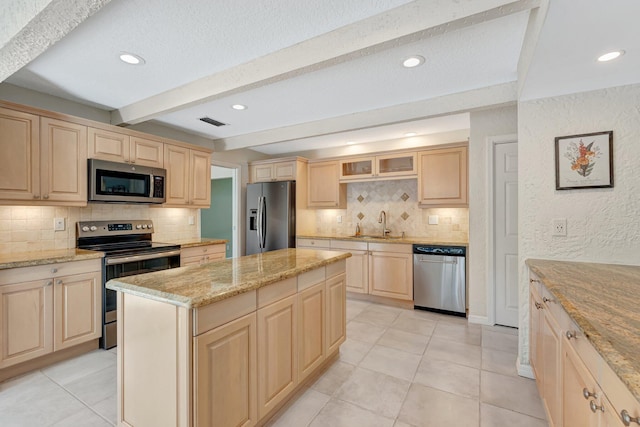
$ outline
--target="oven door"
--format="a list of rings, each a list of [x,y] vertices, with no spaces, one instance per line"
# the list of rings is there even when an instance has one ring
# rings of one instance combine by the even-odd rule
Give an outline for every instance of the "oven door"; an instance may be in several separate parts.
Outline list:
[[[116,278],[147,273],[162,270],[179,267],[180,265],[180,250],[173,250],[169,252],[142,254],[123,257],[106,257],[104,260],[103,303],[103,335],[100,344],[101,347],[106,349],[111,348],[117,345],[117,336],[116,332],[117,322],[117,304],[116,300],[117,292],[106,288],[104,284],[110,280]]]

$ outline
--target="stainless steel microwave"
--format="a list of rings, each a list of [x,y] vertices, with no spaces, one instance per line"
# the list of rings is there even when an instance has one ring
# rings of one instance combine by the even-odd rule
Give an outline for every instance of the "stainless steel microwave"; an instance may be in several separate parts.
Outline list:
[[[88,202],[136,203],[160,204],[165,202],[166,169],[147,167],[132,164],[113,162],[95,159],[88,159]]]

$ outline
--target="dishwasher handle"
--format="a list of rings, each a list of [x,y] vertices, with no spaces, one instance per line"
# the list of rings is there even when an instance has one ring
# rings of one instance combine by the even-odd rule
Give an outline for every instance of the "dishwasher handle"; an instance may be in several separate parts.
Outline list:
[[[443,264],[457,264],[458,262],[457,258],[451,261],[445,260],[433,260],[421,258],[422,259],[418,259],[417,262],[424,263]]]

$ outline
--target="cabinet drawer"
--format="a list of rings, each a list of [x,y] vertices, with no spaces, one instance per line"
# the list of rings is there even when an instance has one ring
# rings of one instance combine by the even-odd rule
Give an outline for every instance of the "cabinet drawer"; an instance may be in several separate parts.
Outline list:
[[[413,249],[412,245],[408,244],[401,244],[379,243],[369,243],[368,247],[370,251],[383,252],[388,252],[409,254],[413,254]]]
[[[74,261],[63,263],[58,263],[29,267],[14,268],[0,271],[0,285],[24,282],[77,274],[92,272],[101,272],[102,268],[102,259],[93,259],[91,260]]]
[[[326,239],[318,239],[298,238],[297,241],[297,246],[301,248],[309,248],[326,249],[330,249],[330,240]]]
[[[326,277],[329,278],[336,276],[340,274],[346,273],[346,260],[341,260],[334,263],[328,264],[326,267]]]
[[[255,311],[257,306],[256,291],[254,290],[226,299],[222,300],[206,306],[197,308],[193,312],[193,335],[196,336]]]
[[[358,250],[367,251],[368,247],[366,242],[355,241],[337,240],[331,240],[331,248],[334,249]]]
[[[215,245],[200,246],[185,248],[181,249],[181,257],[185,258],[199,256],[221,253],[225,252],[225,244],[213,244]]]

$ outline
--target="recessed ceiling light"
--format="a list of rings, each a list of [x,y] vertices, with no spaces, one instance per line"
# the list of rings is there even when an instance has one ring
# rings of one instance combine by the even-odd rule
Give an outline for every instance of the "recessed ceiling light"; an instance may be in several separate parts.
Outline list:
[[[132,53],[122,52],[119,56],[120,60],[128,64],[133,65],[141,65],[145,64],[145,60],[141,57]]]
[[[415,132],[409,132],[404,134],[406,135],[404,136],[408,137],[412,137],[417,135],[417,133]]]
[[[624,50],[617,50],[619,51],[615,51],[609,52],[600,56],[597,60],[600,62],[604,62],[612,60],[617,58],[621,56],[625,53]]]
[[[416,67],[423,64],[425,62],[425,58],[421,56],[416,55],[408,58],[403,61],[403,66],[407,68],[411,68]]]
[[[247,106],[245,105],[239,104],[235,104],[230,107],[236,110],[243,110],[247,109]]]

